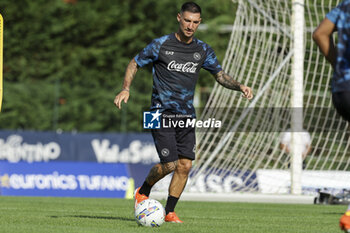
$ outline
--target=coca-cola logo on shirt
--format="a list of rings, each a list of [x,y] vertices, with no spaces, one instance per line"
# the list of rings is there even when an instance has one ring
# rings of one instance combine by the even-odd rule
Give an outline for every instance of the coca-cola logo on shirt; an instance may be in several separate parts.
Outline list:
[[[178,63],[174,60],[168,64],[167,68],[169,71],[173,71],[189,73],[195,73],[198,65],[198,63],[191,62],[183,63],[185,64],[179,63]]]

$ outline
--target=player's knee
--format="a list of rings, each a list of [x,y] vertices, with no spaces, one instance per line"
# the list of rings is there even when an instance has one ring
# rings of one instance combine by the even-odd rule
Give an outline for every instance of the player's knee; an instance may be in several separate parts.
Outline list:
[[[189,160],[182,161],[181,160],[178,162],[177,169],[180,171],[184,173],[189,173],[192,167],[192,162],[193,161]]]

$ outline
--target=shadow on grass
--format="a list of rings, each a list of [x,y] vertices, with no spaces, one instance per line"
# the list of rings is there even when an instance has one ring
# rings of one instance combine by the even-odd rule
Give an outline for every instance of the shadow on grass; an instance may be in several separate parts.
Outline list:
[[[325,212],[321,214],[328,215],[339,215],[340,216],[344,214],[345,212],[346,211],[342,212]]]
[[[118,220],[127,221],[135,221],[135,219],[133,218],[118,217],[104,216],[96,216],[80,215],[67,215],[65,216],[49,216],[52,218],[56,218],[69,217],[82,218],[99,219]]]

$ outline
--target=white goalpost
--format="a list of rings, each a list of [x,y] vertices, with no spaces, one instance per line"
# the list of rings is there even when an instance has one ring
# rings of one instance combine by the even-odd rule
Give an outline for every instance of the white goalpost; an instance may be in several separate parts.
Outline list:
[[[338,0],[239,0],[235,0],[238,6],[231,36],[223,64],[225,71],[242,83],[251,87],[255,93],[255,98],[250,102],[240,98],[240,93],[230,91],[216,84],[201,117],[203,119],[213,118],[222,120],[223,126],[220,130],[214,129],[197,132],[198,155],[186,192],[214,192],[235,193],[240,192],[306,194],[315,192],[316,187],[333,189],[350,188],[350,183],[347,188],[339,179],[339,175],[347,177],[350,170],[349,135],[347,123],[338,116],[331,103],[330,82],[332,75],[331,67],[326,61],[312,40],[312,32],[330,10],[338,4]],[[312,142],[312,153],[306,157],[304,171],[302,167],[302,139],[300,135],[303,128],[311,134]],[[281,133],[292,128],[292,150],[289,155],[279,147]]]
[[[304,30],[305,26],[304,9],[304,0],[292,0],[292,16],[291,29],[293,38],[292,42],[293,60],[292,58],[291,89],[291,108],[293,109],[291,113],[291,132],[292,130],[291,141],[291,194],[301,194],[302,190],[302,155],[303,151],[300,133],[303,128],[303,82],[304,60]]]

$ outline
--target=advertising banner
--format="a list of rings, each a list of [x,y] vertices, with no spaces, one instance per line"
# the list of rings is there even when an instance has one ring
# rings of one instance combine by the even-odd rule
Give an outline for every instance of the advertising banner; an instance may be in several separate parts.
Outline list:
[[[258,186],[256,182],[256,174],[251,171],[246,171],[232,172],[227,170],[221,169],[219,175],[217,174],[206,173],[199,176],[197,180],[191,186],[187,186],[187,191],[191,192],[200,193],[212,192],[217,193],[230,193],[238,191],[242,191],[248,188],[251,190],[258,191]],[[169,174],[153,186],[152,190],[156,191],[167,192],[168,188],[173,174]],[[188,180],[187,184],[191,183],[192,176],[190,176]]]
[[[109,133],[66,133],[23,131],[0,131],[0,182],[2,195],[46,196],[107,197],[124,197],[128,179],[132,178],[133,187],[140,187],[153,165],[160,162],[150,133],[127,134]],[[231,173],[233,172],[223,170],[221,175],[209,174],[200,176],[190,191],[197,192],[226,192],[241,191],[248,187],[258,189],[255,183],[256,175],[250,171]],[[152,190],[167,191],[171,176],[169,176],[159,182]]]
[[[65,133],[45,132],[23,131],[0,131],[0,160],[16,163],[22,161],[30,163],[35,162],[66,161],[86,161],[102,163],[116,163],[139,164],[143,164],[147,165],[159,162],[157,154],[151,134],[147,133],[129,134],[107,133]]]
[[[87,162],[53,162],[45,163],[41,162],[29,163],[24,162],[12,163],[0,161],[0,194],[8,196],[49,196],[72,197],[103,197],[124,198],[129,186],[129,176],[126,164],[103,164]]]

